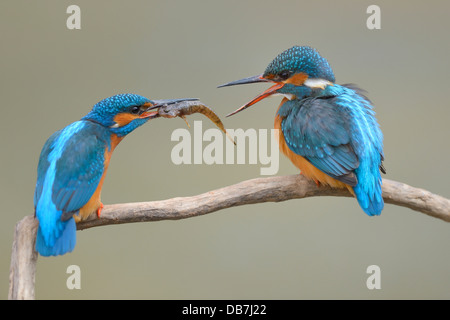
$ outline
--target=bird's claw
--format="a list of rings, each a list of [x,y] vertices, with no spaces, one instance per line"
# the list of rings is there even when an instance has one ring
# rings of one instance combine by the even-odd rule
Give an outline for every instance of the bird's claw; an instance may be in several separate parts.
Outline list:
[[[100,206],[97,210],[97,217],[100,218],[101,212],[104,207],[103,203],[100,203]]]
[[[320,187],[320,181],[316,179],[313,179],[313,180],[317,186],[318,187]],[[300,175],[301,175],[305,176],[302,171],[300,171]]]

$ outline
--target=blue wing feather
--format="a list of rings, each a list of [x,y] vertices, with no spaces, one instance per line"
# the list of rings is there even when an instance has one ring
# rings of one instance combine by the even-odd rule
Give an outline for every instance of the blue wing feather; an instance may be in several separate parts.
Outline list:
[[[103,174],[104,166],[104,158],[105,150],[108,144],[101,128],[99,133],[95,125],[88,125],[82,134],[75,135],[66,144],[66,151],[56,164],[56,172],[55,181],[53,185],[53,200],[57,208],[65,212],[73,212],[78,210],[86,204],[92,196],[98,185]]]
[[[92,122],[83,120],[76,122],[57,132],[51,136],[44,146],[40,156],[35,194],[35,213],[39,223],[38,235],[36,245],[36,249],[43,255],[56,255],[71,251],[75,244],[75,225],[71,216],[89,201],[96,189],[103,173],[103,166],[105,149],[109,147],[109,135],[106,128]]]
[[[354,187],[355,194],[359,203],[365,212],[370,215],[379,215],[384,205],[381,192],[381,181],[380,169],[384,172],[382,161],[384,157],[383,151],[382,134],[374,115],[370,101],[366,98],[361,90],[351,84],[342,86],[335,84],[326,87],[313,97],[285,102],[280,108],[278,112],[283,119],[281,127],[287,144],[291,150],[307,159],[316,167],[330,176]]]
[[[283,120],[281,127],[287,144],[290,149],[296,153],[304,157],[320,170],[329,175],[350,185],[356,185],[357,181],[353,171],[359,164],[359,160],[352,147],[347,123],[348,115],[344,110],[337,109],[331,100],[327,99],[307,98],[309,99],[287,101],[281,108],[286,108],[285,104],[298,104],[286,116]]]
[[[45,178],[46,172],[50,164],[48,160],[48,156],[52,148],[51,148],[56,138],[60,135],[61,130],[52,134],[48,139],[42,148],[38,164],[37,175],[37,180],[34,195],[34,203],[35,209],[41,195],[44,182]]]

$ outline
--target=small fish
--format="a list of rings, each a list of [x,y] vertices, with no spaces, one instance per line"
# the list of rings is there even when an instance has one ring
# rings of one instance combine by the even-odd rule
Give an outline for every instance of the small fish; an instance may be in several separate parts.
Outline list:
[[[196,113],[200,113],[204,115],[210,119],[220,130],[224,132],[231,141],[235,144],[237,143],[234,140],[227,132],[222,122],[218,116],[207,106],[198,100],[184,100],[184,101],[167,104],[160,107],[158,111],[159,116],[169,118],[179,117],[183,119],[190,128],[190,126],[185,116]]]

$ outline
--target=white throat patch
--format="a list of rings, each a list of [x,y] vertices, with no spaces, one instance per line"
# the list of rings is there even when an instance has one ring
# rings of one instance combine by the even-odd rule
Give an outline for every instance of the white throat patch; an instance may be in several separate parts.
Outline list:
[[[325,89],[326,86],[331,85],[332,85],[332,82],[329,81],[324,79],[320,79],[308,78],[304,83],[304,85],[309,87],[312,88],[318,88]]]

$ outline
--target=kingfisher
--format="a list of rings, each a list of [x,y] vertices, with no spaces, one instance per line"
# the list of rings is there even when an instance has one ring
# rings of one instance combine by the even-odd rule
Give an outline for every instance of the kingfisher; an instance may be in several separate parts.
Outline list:
[[[327,60],[321,56],[317,50],[308,46],[294,46],[281,53],[270,63],[262,74],[223,84],[219,87],[262,82],[270,82],[275,84],[227,116],[233,115],[272,95],[284,96],[275,115],[274,127],[278,133],[279,148],[301,172],[305,176],[315,181],[318,186],[323,185],[335,188],[345,188],[354,195],[363,211],[370,216],[380,215],[384,205],[381,188],[382,182],[380,171],[386,173],[384,166],[383,135],[377,122],[371,101],[365,96],[366,92],[352,84],[336,85],[334,73]]]
[[[101,199],[101,192],[104,180],[113,151],[124,137],[151,119],[159,117],[158,112],[155,108],[193,99],[150,100],[137,94],[120,94],[102,100],[93,106],[92,110],[80,120],[75,122],[56,132],[46,141],[40,155],[37,171],[37,181],[34,196],[34,202],[35,216],[39,223],[36,240],[36,250],[43,256],[53,256],[62,255],[73,250],[76,243],[76,223],[87,218],[93,213],[100,217],[103,206]]]

